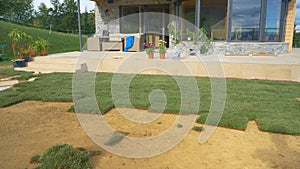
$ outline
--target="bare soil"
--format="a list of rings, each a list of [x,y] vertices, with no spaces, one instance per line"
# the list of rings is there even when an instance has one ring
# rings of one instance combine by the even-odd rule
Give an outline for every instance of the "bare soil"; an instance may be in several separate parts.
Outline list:
[[[260,168],[299,168],[300,164],[300,136],[283,135],[259,131],[255,122],[249,122],[248,127],[246,131],[241,131],[223,128],[219,127],[211,138],[205,144],[198,144],[199,132],[195,131],[190,131],[188,135],[175,147],[166,153],[150,158],[135,159],[120,157],[105,151],[102,155],[92,157],[93,164],[94,168],[108,169],[123,168],[127,169],[140,168],[154,168],[158,169],[189,168],[193,169],[206,168],[221,168],[225,169],[238,168]],[[43,152],[52,145],[64,143],[71,144],[75,147],[82,147],[94,150],[100,149],[83,131],[75,113],[67,112],[72,103],[60,103],[31,101],[27,101],[5,108],[0,108],[0,168],[10,169],[21,168],[33,168],[37,166],[29,164],[30,157]],[[120,115],[115,108],[108,113],[104,117],[113,128],[124,132],[128,132],[130,137],[148,137],[156,135],[165,130],[171,125],[177,115],[164,114],[154,121],[148,124],[137,127],[138,124],[132,123]]]

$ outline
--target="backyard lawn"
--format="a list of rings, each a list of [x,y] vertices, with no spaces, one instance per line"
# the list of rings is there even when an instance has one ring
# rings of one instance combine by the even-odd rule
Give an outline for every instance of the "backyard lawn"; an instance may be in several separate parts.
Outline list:
[[[270,81],[264,80],[251,80],[227,79],[227,95],[224,113],[220,122],[219,126],[242,130],[246,129],[248,121],[252,120],[256,121],[260,130],[265,131],[288,134],[299,135],[300,131],[299,125],[300,119],[300,102],[296,100],[300,95],[300,88],[299,83],[293,82]],[[27,100],[66,102],[72,102],[72,82],[73,74],[65,73],[54,73],[50,74],[41,74],[37,80],[33,82],[25,82],[17,84],[14,88],[0,92],[0,107],[6,107]],[[179,113],[181,99],[180,92],[175,80],[171,76],[151,75],[138,75],[131,81],[130,88],[130,98],[134,107],[144,109],[149,109],[150,103],[147,97],[153,89],[160,89],[164,91],[167,97],[167,104],[165,110],[166,113]],[[111,83],[113,74],[109,73],[98,73],[96,77],[96,96],[99,107],[102,113],[106,113],[114,107],[111,94]],[[200,94],[200,110],[198,113],[201,115],[197,122],[204,123],[209,111],[211,98],[210,89],[210,82],[209,78],[204,78],[196,77]],[[33,75],[30,73],[18,72],[8,69],[0,70],[0,74],[6,74],[11,75],[18,74],[22,74],[21,78],[27,79]],[[127,75],[122,75],[125,79]]]

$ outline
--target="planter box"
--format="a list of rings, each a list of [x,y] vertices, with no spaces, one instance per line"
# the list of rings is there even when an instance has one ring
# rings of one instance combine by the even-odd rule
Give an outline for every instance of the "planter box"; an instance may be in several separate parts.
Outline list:
[[[18,60],[14,60],[13,63],[13,67],[26,67],[26,63],[25,59],[16,59]]]

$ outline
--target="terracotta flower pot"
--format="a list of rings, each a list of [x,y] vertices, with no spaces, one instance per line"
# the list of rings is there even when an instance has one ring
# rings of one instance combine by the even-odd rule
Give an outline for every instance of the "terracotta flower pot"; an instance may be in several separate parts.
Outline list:
[[[40,56],[47,56],[48,55],[47,50],[40,50]]]
[[[154,54],[152,53],[153,54],[148,54],[148,59],[154,59]]]
[[[160,53],[160,59],[165,59],[165,54],[164,53]]]
[[[36,55],[36,50],[30,50],[30,55],[31,57],[35,57]]]

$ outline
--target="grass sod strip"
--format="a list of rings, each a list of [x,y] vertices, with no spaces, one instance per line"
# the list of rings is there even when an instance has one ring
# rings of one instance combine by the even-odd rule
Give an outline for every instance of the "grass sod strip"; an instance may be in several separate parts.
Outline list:
[[[225,109],[221,120],[219,126],[242,130],[245,130],[248,120],[255,120],[258,124],[260,130],[277,133],[300,135],[299,123],[300,121],[300,102],[295,99],[300,96],[300,87],[299,83],[293,82],[270,81],[264,80],[251,80],[227,79],[227,95]],[[72,102],[72,82],[73,74],[64,73],[41,74],[35,82],[26,82],[15,85],[16,90],[10,89],[0,92],[0,107],[5,107],[27,100],[53,101],[60,102]],[[151,91],[155,89],[159,89],[163,90],[167,97],[166,113],[179,113],[181,100],[179,89],[174,79],[170,76],[152,75],[137,75],[131,82],[129,90],[129,96],[134,107],[143,109],[147,109],[151,106],[148,97]],[[109,73],[99,73],[96,77],[96,98],[101,112],[105,113],[115,106],[111,94],[111,83],[113,74]],[[199,113],[201,115],[196,122],[204,123],[209,111],[211,102],[210,87],[210,82],[209,78],[204,78],[196,77],[200,94],[200,108]]]

